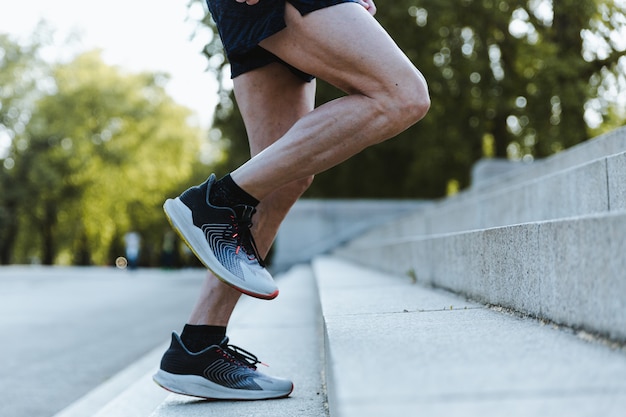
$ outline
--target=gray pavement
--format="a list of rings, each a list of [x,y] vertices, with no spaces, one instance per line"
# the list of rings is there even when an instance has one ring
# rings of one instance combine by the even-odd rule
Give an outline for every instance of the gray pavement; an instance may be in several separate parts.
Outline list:
[[[13,266],[0,268],[0,331],[2,338],[0,351],[0,417],[49,417],[102,384],[153,349],[167,341],[172,330],[180,330],[190,311],[205,272],[200,270],[165,271],[148,269],[131,272],[108,268],[82,268]]]
[[[626,354],[623,349],[612,348],[586,335],[485,307],[442,291],[411,284],[410,278],[380,273],[334,258],[318,258],[313,265],[318,282],[327,335],[328,390],[330,413],[333,417],[440,416],[482,416],[623,416],[626,409]]]

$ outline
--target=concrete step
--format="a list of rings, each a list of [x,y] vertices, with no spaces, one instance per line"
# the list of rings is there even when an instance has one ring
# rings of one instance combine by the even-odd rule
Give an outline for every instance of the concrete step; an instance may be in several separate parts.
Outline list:
[[[290,378],[294,383],[294,391],[288,399],[248,402],[206,401],[169,393],[159,387],[152,381],[152,377],[169,342],[156,349],[144,358],[55,417],[188,417],[214,415],[224,417],[237,416],[318,417],[327,415],[327,402],[323,370],[323,327],[316,284],[310,265],[300,265],[276,277],[281,292],[278,298],[269,302],[246,297],[242,298],[232,317],[229,335],[232,343],[252,352],[271,367],[261,370],[268,374]],[[164,335],[164,340],[169,340],[169,335]]]
[[[584,142],[544,159],[538,160],[528,164],[520,163],[511,163],[512,168],[506,173],[501,174],[477,184],[472,185],[471,192],[481,193],[495,190],[502,187],[509,187],[518,183],[527,182],[581,165],[593,160],[600,159],[626,151],[626,127],[623,127]]]
[[[626,152],[621,152],[523,182],[518,182],[492,190],[482,190],[478,192],[466,192],[422,208],[408,215],[366,232],[374,239],[405,236],[428,235],[482,229],[517,224],[621,211],[626,210]]]
[[[619,341],[626,341],[626,211],[615,213],[544,222],[536,222],[504,227],[438,235],[374,239],[375,234],[356,240],[334,252],[338,255],[370,267],[405,276],[409,275],[419,283],[445,288],[484,303],[497,305],[573,327],[600,334]]]
[[[348,417],[427,416],[431,417],[550,416],[623,416],[626,405],[626,352],[608,347],[599,342],[581,338],[576,332],[543,324],[539,321],[497,311],[442,291],[414,284],[408,277],[381,273],[334,258],[316,258],[313,265],[319,289],[326,331],[327,381],[331,416]]]

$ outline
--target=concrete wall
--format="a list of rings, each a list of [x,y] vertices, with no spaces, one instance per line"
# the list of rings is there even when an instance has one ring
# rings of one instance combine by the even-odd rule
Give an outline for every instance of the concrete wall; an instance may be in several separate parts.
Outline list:
[[[282,271],[297,263],[307,262],[317,255],[326,253],[374,227],[396,219],[400,215],[414,211],[432,203],[422,201],[374,200],[324,200],[302,199],[296,203],[282,224],[273,247],[272,271]]]

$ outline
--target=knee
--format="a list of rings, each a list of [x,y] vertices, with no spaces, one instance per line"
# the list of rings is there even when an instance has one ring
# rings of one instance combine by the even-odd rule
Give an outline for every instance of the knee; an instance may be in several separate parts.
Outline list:
[[[405,86],[397,90],[393,98],[394,104],[393,104],[395,116],[402,130],[403,130],[415,124],[425,117],[430,107],[430,97],[428,93],[428,87],[421,74],[416,74],[414,78],[405,82]]]
[[[425,117],[429,110],[431,103],[426,82],[421,80],[418,80],[411,89],[407,91],[406,97],[403,98],[403,106],[407,114],[407,122],[411,125],[416,123]]]
[[[395,127],[396,133],[403,131],[425,117],[429,109],[431,104],[427,85],[424,79],[417,71],[414,76],[403,78],[401,82],[394,82],[391,92],[389,93],[385,102],[384,111],[389,117],[389,123]]]

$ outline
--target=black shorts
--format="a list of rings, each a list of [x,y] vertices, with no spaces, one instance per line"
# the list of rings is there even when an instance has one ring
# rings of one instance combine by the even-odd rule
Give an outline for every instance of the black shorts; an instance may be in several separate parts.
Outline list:
[[[257,4],[252,6],[232,0],[207,0],[209,10],[217,26],[220,37],[231,66],[231,77],[234,78],[239,75],[274,62],[279,62],[285,65],[306,82],[312,80],[313,76],[303,72],[286,63],[276,56],[258,45],[261,41],[278,32],[286,27],[284,16],[286,1],[293,5],[302,15],[330,6],[347,2],[356,2],[356,0],[261,0]]]

